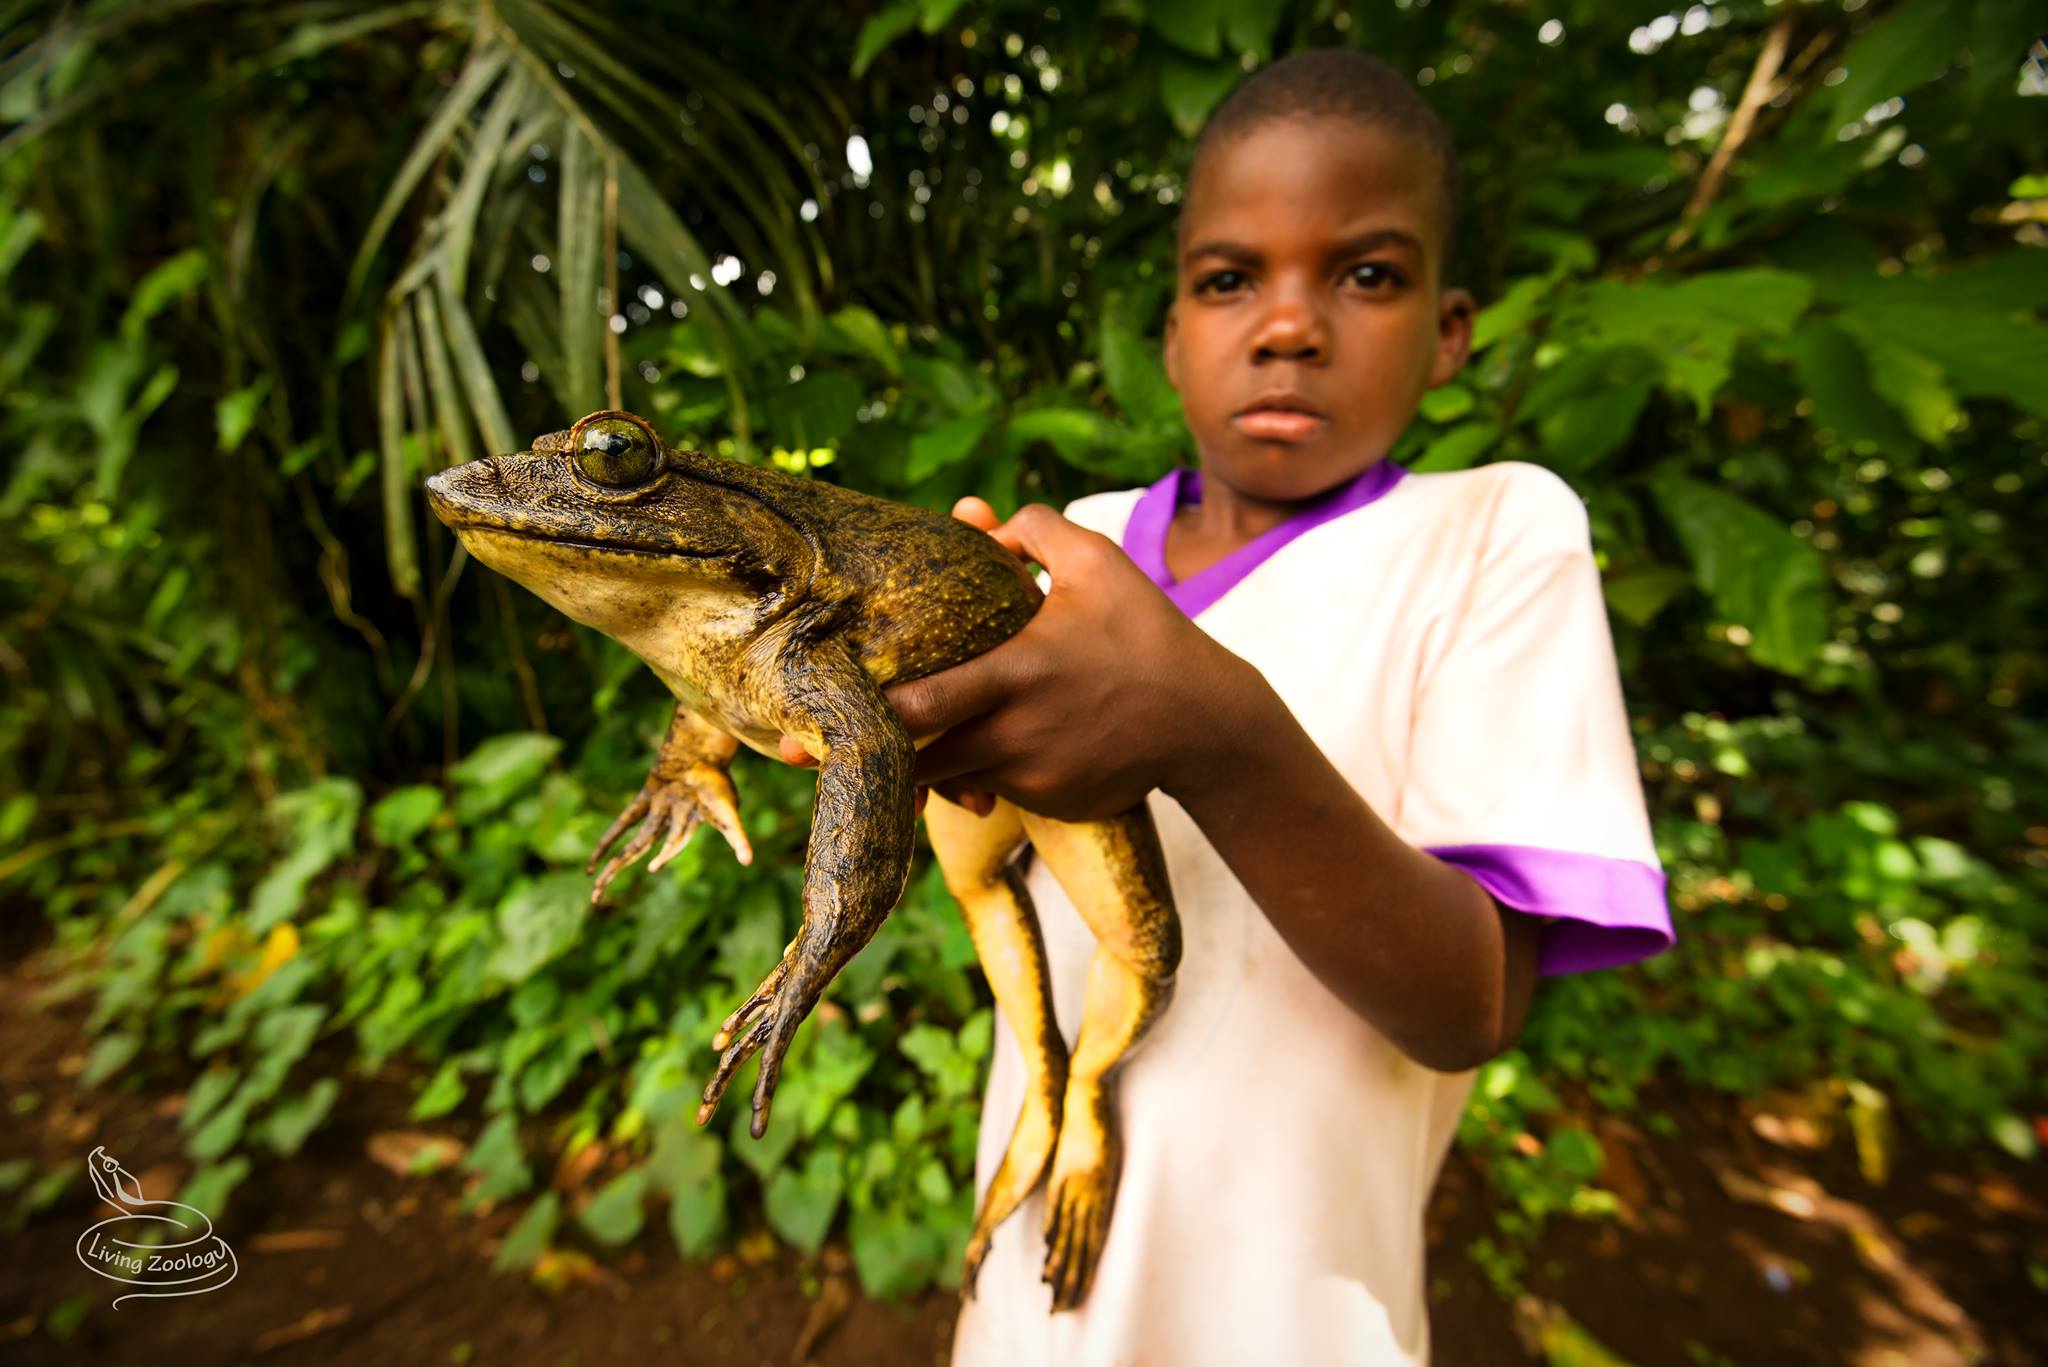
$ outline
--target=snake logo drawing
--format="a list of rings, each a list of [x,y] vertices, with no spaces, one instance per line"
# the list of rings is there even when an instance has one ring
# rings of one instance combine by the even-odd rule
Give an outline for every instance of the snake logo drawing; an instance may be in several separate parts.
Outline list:
[[[145,1199],[138,1180],[99,1145],[87,1159],[89,1176],[102,1198],[123,1212],[90,1226],[79,1238],[76,1247],[81,1262],[94,1273],[136,1288],[116,1297],[112,1304],[117,1310],[125,1300],[193,1295],[220,1289],[236,1277],[239,1265],[231,1248],[216,1234],[206,1213],[176,1201]]]

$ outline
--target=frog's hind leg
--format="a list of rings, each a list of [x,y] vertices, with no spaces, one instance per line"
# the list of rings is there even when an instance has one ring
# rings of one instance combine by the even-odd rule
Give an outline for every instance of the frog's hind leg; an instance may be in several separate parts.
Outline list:
[[[995,1230],[1036,1186],[1054,1149],[1068,1073],[1067,1053],[1053,1013],[1045,951],[1036,914],[1011,858],[1024,840],[1021,813],[1009,803],[999,801],[989,817],[979,817],[933,793],[926,807],[927,832],[946,884],[958,902],[993,993],[1021,1046],[1027,1072],[1024,1102],[1005,1153],[982,1200],[965,1253],[962,1286],[970,1296]]]
[[[1141,804],[1118,816],[1097,822],[1068,824],[1026,814],[1026,833],[1098,940],[1086,983],[1083,1017],[1072,1060],[1049,1187],[1043,1279],[1052,1285],[1054,1310],[1074,1309],[1085,1299],[1106,1239],[1120,1170],[1121,1146],[1112,1082],[1113,1071],[1167,1005],[1181,952],[1180,926],[1150,810]]]

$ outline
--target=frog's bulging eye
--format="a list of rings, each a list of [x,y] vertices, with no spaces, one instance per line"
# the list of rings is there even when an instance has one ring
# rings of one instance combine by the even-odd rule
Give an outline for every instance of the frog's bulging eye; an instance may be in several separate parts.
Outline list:
[[[655,475],[661,466],[661,453],[654,435],[642,424],[628,417],[595,415],[579,423],[572,436],[569,448],[581,472],[595,483],[611,488],[626,488],[645,483]]]

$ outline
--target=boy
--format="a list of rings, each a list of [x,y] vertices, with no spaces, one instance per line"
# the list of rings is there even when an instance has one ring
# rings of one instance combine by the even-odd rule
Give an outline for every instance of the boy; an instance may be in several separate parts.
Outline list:
[[[1250,79],[1216,110],[1199,141],[1180,227],[1177,293],[1165,328],[1166,359],[1201,460],[1153,486],[1024,510],[1001,527],[979,500],[955,509],[1049,572],[1049,598],[1020,635],[967,664],[889,691],[922,749],[919,778],[978,811],[992,792],[1059,819],[1102,817],[1150,796],[1186,937],[1173,1002],[1118,1074],[1124,1158],[1107,1241],[1085,1304],[1055,1315],[1043,1285],[1043,1192],[1001,1226],[956,1330],[956,1364],[1408,1364],[1427,1360],[1421,1216],[1477,1066],[1516,1039],[1537,974],[1625,963],[1665,948],[1671,935],[1583,507],[1563,480],[1527,463],[1412,476],[1386,459],[1426,390],[1455,376],[1469,349],[1473,301],[1441,282],[1456,204],[1449,136],[1405,80],[1361,53],[1332,50],[1291,56]],[[1057,1015],[1071,1042],[1094,941],[1041,862],[1026,876],[1045,934]],[[979,1179],[986,1185],[1022,1099],[1022,1056],[1002,1031],[985,1104]]]

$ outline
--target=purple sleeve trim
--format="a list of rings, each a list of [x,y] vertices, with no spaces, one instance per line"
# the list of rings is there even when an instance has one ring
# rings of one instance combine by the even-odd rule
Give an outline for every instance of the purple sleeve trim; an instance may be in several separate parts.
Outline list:
[[[1517,911],[1560,919],[1546,928],[1539,959],[1539,974],[1552,975],[1618,966],[1648,958],[1671,947],[1675,938],[1666,898],[1666,875],[1658,867],[1638,861],[1529,846],[1473,844],[1425,847],[1425,851],[1468,873],[1497,901]]]

